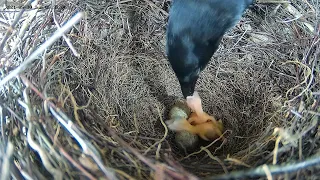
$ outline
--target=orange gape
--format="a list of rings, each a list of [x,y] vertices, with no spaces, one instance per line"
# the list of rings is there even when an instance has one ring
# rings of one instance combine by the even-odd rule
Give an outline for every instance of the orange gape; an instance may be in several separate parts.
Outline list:
[[[168,127],[170,129],[174,131],[180,131],[185,130],[197,135],[201,138],[205,140],[210,141],[214,140],[218,138],[222,135],[223,129],[223,125],[221,120],[217,121],[214,117],[209,115],[203,111],[200,97],[196,91],[193,96],[191,96],[187,97],[187,102],[188,106],[192,109],[193,112],[190,115],[188,119],[183,118],[175,120],[167,121]]]
[[[172,121],[169,123],[168,128],[174,131],[181,131],[185,130],[194,134],[196,134],[201,138],[207,141],[211,141],[216,139],[220,137],[222,135],[223,127],[221,120],[218,121],[214,120],[207,120],[209,121],[203,123],[197,124],[195,120],[191,122],[195,124],[192,124],[186,119],[183,118]],[[196,117],[196,114],[194,113],[190,115],[193,117]]]
[[[195,114],[192,118],[192,122],[193,120],[196,124],[200,124],[208,121],[209,120],[214,120],[216,119],[212,116],[209,116],[208,114],[203,111],[201,99],[198,93],[198,92],[195,91],[193,95],[194,96],[188,96],[187,99],[187,103],[191,110],[196,113],[196,117]],[[189,122],[191,123],[191,119]]]

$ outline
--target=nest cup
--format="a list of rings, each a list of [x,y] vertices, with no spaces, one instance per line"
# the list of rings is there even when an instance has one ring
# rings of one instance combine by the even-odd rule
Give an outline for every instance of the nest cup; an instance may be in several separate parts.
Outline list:
[[[0,109],[1,131],[0,151],[1,165],[1,178],[20,177],[35,179],[96,179],[100,178],[115,179],[196,179],[206,177],[213,179],[241,179],[273,177],[277,179],[312,179],[320,176],[318,167],[313,165],[319,163],[319,90],[319,5],[316,0],[266,3],[259,2],[246,12],[240,22],[225,35],[219,48],[206,68],[202,73],[196,87],[200,94],[205,111],[223,121],[227,141],[223,143],[217,141],[202,143],[185,151],[177,148],[176,135],[166,127],[165,120],[169,119],[170,109],[176,102],[183,101],[179,83],[165,56],[165,30],[170,3],[166,1],[139,0],[135,1],[76,1],[72,3],[65,1],[58,1],[53,4],[48,1],[35,1],[22,4],[11,1],[2,9],[1,32],[1,70],[0,77],[2,81],[22,65],[27,69],[24,73],[16,74],[1,89]],[[31,64],[21,64],[53,36],[58,24],[62,29],[78,10],[86,13],[80,22],[70,26],[71,30],[66,31],[65,36],[54,40],[52,45],[46,47],[36,55]]]

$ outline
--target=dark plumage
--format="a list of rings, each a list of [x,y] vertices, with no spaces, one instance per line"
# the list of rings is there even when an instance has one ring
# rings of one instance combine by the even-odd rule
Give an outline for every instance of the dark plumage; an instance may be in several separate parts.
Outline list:
[[[169,20],[167,28],[167,47],[166,51],[168,59],[180,83],[182,92],[184,97],[191,96],[193,95],[196,83],[200,73],[206,66],[217,49],[224,34],[238,22],[244,12],[253,1],[254,0],[173,0],[169,15]]]

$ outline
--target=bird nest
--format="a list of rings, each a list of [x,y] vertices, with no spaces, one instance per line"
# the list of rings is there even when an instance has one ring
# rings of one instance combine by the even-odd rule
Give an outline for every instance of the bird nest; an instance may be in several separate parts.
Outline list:
[[[2,180],[10,176],[16,179],[191,179],[203,178],[218,179],[242,178],[311,179],[319,176],[319,154],[320,78],[319,15],[320,5],[317,0],[260,1],[247,11],[239,23],[225,35],[219,48],[206,68],[202,73],[196,87],[202,99],[205,111],[224,121],[226,141],[205,142],[193,150],[183,151],[178,148],[174,140],[174,135],[165,124],[170,109],[175,102],[182,99],[179,83],[165,56],[165,33],[170,3],[166,1],[140,0],[41,1],[28,1],[23,4],[19,1],[9,1],[1,7],[0,81],[1,85],[0,114],[1,125],[0,156]]]

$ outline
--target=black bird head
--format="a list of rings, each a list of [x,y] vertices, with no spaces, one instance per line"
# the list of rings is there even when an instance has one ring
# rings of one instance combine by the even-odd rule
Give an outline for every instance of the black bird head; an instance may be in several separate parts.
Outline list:
[[[167,53],[168,59],[179,81],[184,99],[188,96],[192,96],[194,92],[196,83],[199,77],[201,71],[199,55],[194,53],[194,42],[185,34],[180,34],[179,38],[172,37],[168,33],[167,40]],[[185,37],[181,37],[185,35]]]
[[[182,77],[178,77],[178,78],[184,98],[187,98],[187,96],[192,96],[195,90],[195,87],[199,76],[200,70],[200,69],[197,70],[189,71],[190,73]]]
[[[240,20],[241,16],[247,7],[252,4],[253,0],[207,0],[203,1],[193,0],[174,0],[169,13],[169,20],[167,28],[167,36],[166,53],[169,61],[179,81],[181,88],[184,97],[192,96],[194,92],[196,83],[200,73],[206,66],[209,62],[212,56],[218,47],[224,34]]]

